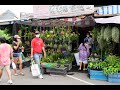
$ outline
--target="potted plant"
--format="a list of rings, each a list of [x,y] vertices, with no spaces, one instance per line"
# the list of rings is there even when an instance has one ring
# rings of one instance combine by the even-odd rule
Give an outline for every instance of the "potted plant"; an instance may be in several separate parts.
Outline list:
[[[120,82],[120,57],[114,55],[110,55],[108,56],[107,56],[105,61],[103,61],[107,63],[107,64],[103,69],[104,74],[108,75],[108,82],[117,82],[115,83]]]
[[[104,74],[102,70],[103,70],[103,68],[107,65],[106,62],[102,61],[103,60],[95,59],[94,58],[90,61],[89,59],[88,66],[89,71],[90,79],[99,80],[107,80],[107,75]]]

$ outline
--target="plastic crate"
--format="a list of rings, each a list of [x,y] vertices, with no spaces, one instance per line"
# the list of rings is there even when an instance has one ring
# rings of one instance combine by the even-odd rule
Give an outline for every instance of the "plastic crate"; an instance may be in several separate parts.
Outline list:
[[[108,77],[108,82],[115,83],[120,83],[120,73],[116,73],[118,74],[109,74]]]
[[[90,73],[90,69],[88,67],[87,71],[89,75]]]
[[[89,73],[90,75],[90,79],[97,80],[107,80],[107,76],[103,73],[103,71],[92,70],[91,69]]]
[[[67,67],[67,71],[70,71],[72,68],[72,63],[68,63],[70,64],[66,64],[63,66]]]
[[[62,75],[66,75],[67,73],[67,67],[63,68],[52,68],[54,69],[50,68],[46,68],[46,72],[51,74]]]

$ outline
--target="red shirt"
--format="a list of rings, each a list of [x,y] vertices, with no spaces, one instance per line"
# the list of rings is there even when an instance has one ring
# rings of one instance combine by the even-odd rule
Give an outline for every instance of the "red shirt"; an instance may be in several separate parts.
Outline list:
[[[42,47],[44,47],[44,43],[42,39],[40,38],[34,38],[31,42],[31,46],[33,49],[33,54],[38,53],[42,53]]]

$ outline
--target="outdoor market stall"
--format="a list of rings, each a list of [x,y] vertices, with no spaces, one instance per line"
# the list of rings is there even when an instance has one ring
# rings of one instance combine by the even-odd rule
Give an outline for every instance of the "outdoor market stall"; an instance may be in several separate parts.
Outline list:
[[[29,41],[29,45],[31,40],[34,36],[34,32],[35,30],[39,30],[41,34],[41,38],[44,40],[46,49],[48,55],[47,58],[43,58],[41,62],[46,67],[50,70],[50,68],[54,69],[58,69],[56,70],[59,71],[58,68],[62,67],[64,72],[66,69],[65,70],[66,66],[68,71],[72,68],[72,61],[74,60],[74,56],[72,51],[71,50],[72,46],[71,46],[73,41],[77,43],[78,37],[79,36],[76,30],[75,32],[71,29],[74,27],[85,27],[94,26],[95,24],[94,17],[93,19],[92,15],[94,11],[94,5],[73,5],[60,5],[61,9],[59,8],[61,11],[63,9],[60,14],[58,11],[54,11],[55,7],[56,8],[58,8],[59,5],[50,6],[50,9],[43,10],[43,11],[39,11],[39,4],[38,6],[35,6],[37,11],[34,12],[36,17],[31,19],[15,22],[20,25],[20,28],[17,33],[25,39],[25,41]],[[50,14],[48,14],[49,17],[46,16],[48,15],[43,15],[45,13],[43,12],[48,10],[50,10]],[[69,10],[66,12],[64,12],[65,8]],[[48,6],[40,6],[44,8]],[[73,7],[75,10],[74,12],[72,9]],[[27,45],[26,42],[23,44]],[[80,9],[79,10],[79,11],[76,10]],[[41,15],[43,16],[41,17],[40,17]],[[42,8],[40,9],[41,10],[42,10]],[[34,29],[32,28],[35,27]],[[55,9],[57,10],[59,9]],[[81,10],[82,8],[82,12]],[[46,13],[48,13],[47,11]],[[36,16],[37,14],[37,18]],[[40,12],[42,13],[39,13]],[[44,16],[46,17],[43,17]]]
[[[112,82],[116,83],[120,82],[119,76],[120,74],[119,75],[120,69],[120,56],[119,58],[120,54],[120,50],[119,52],[120,44],[120,29],[119,24],[120,24],[119,20],[120,16],[113,16],[115,17],[103,18],[95,18],[96,24],[97,22],[96,26],[93,31],[94,36],[95,40],[98,44],[97,50],[99,47],[100,49],[100,51],[97,51],[96,49],[95,53],[90,56],[88,65],[88,69],[90,77],[90,79],[103,80],[110,82]],[[114,51],[116,52],[113,52]]]

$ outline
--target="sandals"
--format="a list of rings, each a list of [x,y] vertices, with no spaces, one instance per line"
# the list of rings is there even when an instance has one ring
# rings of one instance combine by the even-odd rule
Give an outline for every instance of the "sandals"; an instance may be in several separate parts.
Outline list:
[[[16,74],[15,72],[14,76],[18,76],[17,72]]]
[[[24,73],[23,73],[18,74],[24,76]]]

